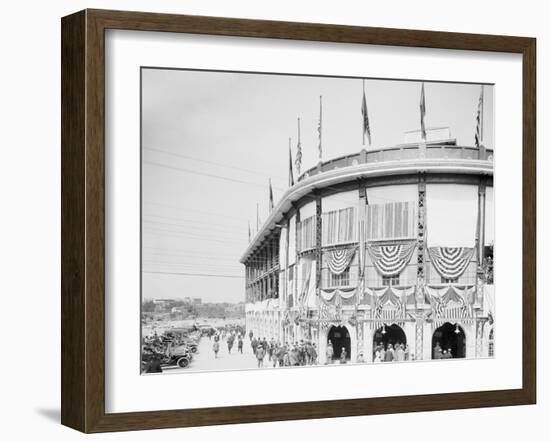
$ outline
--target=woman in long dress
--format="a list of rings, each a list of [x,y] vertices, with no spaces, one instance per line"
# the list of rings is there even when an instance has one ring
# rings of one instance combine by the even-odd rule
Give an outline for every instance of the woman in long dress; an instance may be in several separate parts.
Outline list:
[[[213,346],[213,350],[215,354],[215,357],[216,359],[219,351],[219,341],[214,341]]]
[[[333,354],[334,356],[334,351],[333,346],[330,340],[329,340],[327,345],[326,354],[327,364],[332,364]]]

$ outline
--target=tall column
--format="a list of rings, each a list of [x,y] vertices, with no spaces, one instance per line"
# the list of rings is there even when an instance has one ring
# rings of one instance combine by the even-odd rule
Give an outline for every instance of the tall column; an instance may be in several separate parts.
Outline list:
[[[316,265],[316,292],[317,319],[320,319],[320,292],[321,288],[322,266],[322,199],[320,194],[316,192],[316,249],[315,253]],[[321,325],[319,321],[317,323],[318,331],[317,346],[318,350],[322,347],[321,342]]]
[[[287,342],[287,338],[285,328],[283,325],[283,320],[286,316],[284,312],[288,309],[288,296],[289,274],[289,249],[290,227],[290,222],[287,218],[286,225],[286,229],[285,252],[285,265],[283,283],[284,281],[283,296],[283,300],[281,300],[279,304],[281,313],[280,318],[281,342]]]
[[[424,173],[419,175],[418,189],[417,238],[417,277],[416,300],[417,304],[424,304],[424,287],[426,280],[425,262],[426,242],[426,179]]]
[[[486,195],[486,185],[485,178],[481,178],[478,187],[478,227],[477,225],[478,232],[477,236],[478,248],[477,253],[478,263],[478,267],[483,264],[485,239],[485,217]]]
[[[478,187],[478,210],[477,241],[477,260],[476,291],[475,302],[477,304],[482,302],[482,298],[481,294],[483,290],[484,273],[483,266],[484,255],[485,237],[485,227],[486,185],[486,181],[484,177],[481,177]]]
[[[297,306],[298,288],[298,276],[299,254],[299,243],[298,239],[300,235],[298,231],[299,229],[299,224],[301,220],[299,208],[296,208],[295,223],[295,256],[296,254],[294,269],[294,285],[293,302],[293,306]]]
[[[359,305],[364,293],[364,289],[366,285],[364,268],[365,270],[365,239],[366,207],[368,203],[365,180],[361,179],[358,182],[358,196],[357,219],[357,237],[359,246],[358,273],[357,290],[359,291],[355,297],[355,310],[357,318],[355,319],[359,320]],[[357,337],[358,345],[358,349],[365,349],[365,323],[359,321],[357,329],[360,332]],[[364,357],[365,361],[371,361],[371,356],[368,356],[364,351]],[[365,315],[365,311],[363,309],[363,319]]]
[[[317,265],[316,266],[316,293],[319,297],[319,291],[321,287],[321,281],[322,259],[322,200],[321,195],[317,193],[315,197],[316,197],[316,251],[315,253]]]
[[[484,321],[482,320],[477,320],[476,329],[476,358],[481,358],[483,355],[483,337]]]

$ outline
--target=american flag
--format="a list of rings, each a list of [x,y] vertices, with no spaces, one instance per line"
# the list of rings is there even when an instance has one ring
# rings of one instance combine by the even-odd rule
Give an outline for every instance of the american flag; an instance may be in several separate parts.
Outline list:
[[[271,181],[271,177],[269,180],[269,204],[270,210],[273,210],[274,206],[274,202],[273,191]]]
[[[365,135],[367,135],[368,139],[369,145],[371,145],[371,138],[370,125],[368,115],[368,111],[367,107],[366,96],[364,86],[364,81],[363,83],[363,92],[361,110],[362,117],[363,123],[363,145],[365,140],[364,139]]]
[[[318,145],[319,152],[319,159],[321,162],[322,156],[322,96],[320,96],[320,102],[319,119],[318,126],[319,146]]]
[[[292,158],[291,143],[291,138],[289,138],[289,187],[291,187],[294,185],[293,166]]]
[[[422,83],[421,91],[420,104],[420,115],[421,131],[421,135],[423,140],[426,140],[426,132],[425,123],[426,107],[425,98],[424,83]]]
[[[295,163],[297,174],[299,177],[301,168],[302,152],[301,144],[300,129],[300,118],[298,118],[298,135],[297,150],[296,154]]]
[[[479,148],[483,138],[483,118],[484,96],[484,87],[482,84],[478,103],[478,107],[476,119],[475,146]]]

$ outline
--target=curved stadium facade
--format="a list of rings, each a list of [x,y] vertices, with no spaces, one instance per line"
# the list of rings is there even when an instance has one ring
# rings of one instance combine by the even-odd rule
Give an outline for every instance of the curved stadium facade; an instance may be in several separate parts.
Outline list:
[[[407,346],[410,359],[425,360],[435,358],[434,347],[449,349],[453,357],[491,357],[494,351],[493,224],[493,151],[484,147],[459,146],[449,135],[440,140],[411,143],[383,149],[361,150],[357,153],[323,162],[304,172],[280,199],[241,257],[246,269],[246,326],[255,336],[282,342],[312,341],[318,346],[320,363],[325,362],[327,342],[333,343],[335,359],[345,347],[351,361],[373,362],[374,349],[378,344],[399,343]]]

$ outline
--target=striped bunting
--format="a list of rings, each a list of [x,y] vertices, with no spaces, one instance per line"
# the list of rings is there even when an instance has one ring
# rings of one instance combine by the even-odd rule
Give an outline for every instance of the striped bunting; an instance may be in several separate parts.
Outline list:
[[[375,267],[382,276],[393,276],[402,272],[402,271],[409,262],[415,249],[416,245],[416,241],[407,241],[409,242],[387,245],[377,245],[367,244],[368,250]]]
[[[331,272],[336,275],[341,275],[349,266],[355,254],[356,246],[351,248],[347,248],[337,249],[327,252],[326,257],[327,264]]]
[[[461,276],[470,262],[475,248],[457,247],[429,247],[428,250],[431,260],[438,273],[443,277],[449,279],[455,279]]]
[[[434,313],[434,327],[438,327],[447,322],[455,323],[459,320],[467,322],[471,321],[473,313],[471,309],[471,296],[474,288],[466,286],[462,289],[454,286],[440,288],[426,287],[430,303]]]

